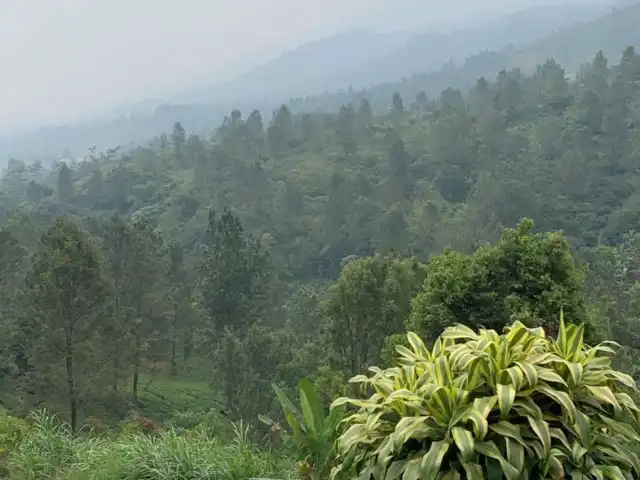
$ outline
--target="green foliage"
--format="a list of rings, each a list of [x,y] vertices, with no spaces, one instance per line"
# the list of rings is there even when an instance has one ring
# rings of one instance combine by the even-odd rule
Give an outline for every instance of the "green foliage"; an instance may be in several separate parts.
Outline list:
[[[0,413],[0,476],[5,476],[8,474],[6,462],[9,454],[18,448],[25,436],[29,434],[29,426],[26,421],[11,415],[5,410],[1,408]]]
[[[143,480],[220,479],[236,480],[257,477],[290,478],[286,463],[268,454],[256,452],[251,446],[243,444],[224,445],[209,436],[206,431],[196,429],[180,435],[173,430],[164,431],[154,436],[132,433],[114,437],[105,436],[89,437],[73,435],[67,425],[61,424],[54,418],[37,413],[30,433],[9,458],[9,478],[20,480],[48,480],[52,479],[85,480]]]
[[[408,333],[410,348],[398,347],[399,357],[395,367],[383,370],[373,366],[373,377],[357,376],[351,380],[376,393],[367,399],[343,398],[334,401],[332,409],[351,404],[359,409],[346,419],[346,429],[338,441],[340,459],[334,477],[342,472],[373,479],[441,479],[450,478],[519,480],[528,478],[557,479],[638,478],[640,463],[632,449],[639,440],[640,410],[627,392],[636,391],[635,381],[629,376],[612,369],[609,355],[614,351],[604,343],[591,348],[583,342],[584,326],[566,325],[561,315],[557,339],[548,338],[541,327],[529,329],[517,320],[500,335],[494,330],[475,331],[460,324],[447,328],[430,352],[416,334]]]
[[[343,379],[387,359],[394,347],[406,345],[406,325],[430,341],[454,322],[499,330],[516,320],[555,333],[560,308],[572,322],[585,323],[587,342],[596,337],[617,339],[626,349],[615,361],[630,371],[638,371],[638,242],[623,235],[637,224],[640,201],[637,163],[640,153],[640,56],[627,47],[619,64],[611,66],[602,53],[579,69],[568,71],[545,55],[539,68],[500,70],[506,61],[519,65],[518,51],[479,54],[466,64],[369,90],[330,97],[300,100],[279,108],[269,120],[256,109],[247,117],[234,108],[211,137],[192,134],[203,126],[173,122],[174,109],[159,109],[167,132],[143,148],[91,152],[85,161],[50,168],[11,161],[2,180],[0,254],[0,400],[16,413],[46,407],[81,424],[119,423],[133,409],[159,423],[199,429],[229,439],[233,434],[227,417],[251,426],[260,411],[274,413],[273,382],[288,392],[300,376],[308,376],[324,403],[350,391]],[[535,220],[542,233],[534,233],[528,220],[511,230],[524,216]],[[585,302],[583,290],[585,270],[576,263],[589,263]],[[316,105],[321,111],[298,112],[301,105]],[[69,283],[80,283],[74,297]]]
[[[272,269],[268,253],[259,240],[245,233],[240,220],[229,209],[225,209],[219,218],[210,210],[205,253],[200,269],[201,277],[200,287],[206,312],[208,326],[203,331],[203,340],[219,369],[218,374],[224,393],[228,414],[238,417],[248,413],[243,407],[243,400],[251,395],[250,388],[257,383],[250,375],[262,367],[272,366],[264,359],[258,360],[260,354],[284,352],[283,350],[267,348],[248,348],[251,344],[260,339],[279,341],[275,336],[263,331],[259,336],[250,334],[258,327],[258,322],[268,320],[271,303]],[[251,402],[255,407],[256,401]]]
[[[61,202],[68,202],[73,198],[74,194],[74,188],[72,176],[72,172],[65,162],[62,162],[60,166],[58,180],[58,196]]]
[[[227,328],[234,333],[246,333],[248,327],[257,321],[264,312],[264,306],[268,301],[269,257],[259,240],[245,232],[239,218],[226,208],[219,218],[212,209],[209,215],[209,224],[205,255],[201,269],[202,280],[201,287],[205,307],[209,314],[213,333],[218,334]]]
[[[584,271],[575,265],[570,246],[565,238],[559,233],[532,233],[533,221],[526,219],[515,229],[506,229],[498,242],[480,248],[470,256],[451,251],[432,258],[427,267],[424,291],[416,296],[408,327],[433,341],[447,326],[458,322],[473,328],[484,327],[499,330],[516,319],[531,327],[543,326],[552,332],[557,330],[557,312],[563,309],[571,321],[584,324],[587,319],[584,296]]]
[[[6,410],[2,409],[0,412],[0,455],[4,455],[8,452],[12,451],[21,442],[28,430],[28,424],[23,420],[9,414]]]
[[[328,414],[322,404],[317,391],[308,378],[302,378],[298,385],[300,403],[300,407],[296,407],[282,389],[274,384],[273,388],[283,410],[284,416],[291,431],[291,437],[294,443],[299,460],[298,464],[299,472],[302,478],[314,480],[325,479],[333,467],[335,458],[334,445],[338,431],[338,427],[344,415],[344,411],[339,408],[332,409]],[[273,421],[267,417],[261,415],[261,420],[268,425],[274,425]]]
[[[211,415],[211,411],[219,401],[219,396],[206,381],[193,379],[159,375],[153,376],[146,374],[140,377],[141,388],[139,394],[139,410],[145,416],[161,423],[168,422],[176,427],[189,428],[201,422],[222,422],[221,415]]]
[[[107,282],[101,271],[98,255],[90,243],[87,234],[68,218],[61,217],[42,235],[40,249],[34,254],[26,278],[25,293],[31,307],[32,322],[22,331],[29,339],[29,347],[25,354],[37,370],[32,372],[41,384],[40,388],[64,398],[68,405],[70,422],[73,429],[77,427],[78,399],[84,380],[98,373],[98,365],[86,359],[92,355],[99,355],[101,351],[98,330],[103,312],[102,308],[107,298]],[[53,380],[58,374],[65,382]]]
[[[392,256],[377,256],[352,260],[344,266],[337,282],[329,287],[324,305],[328,323],[331,344],[340,357],[340,369],[354,376],[369,364],[377,362],[385,337],[404,331],[404,321],[410,313],[411,301],[425,279],[424,266],[417,261],[405,260]]]

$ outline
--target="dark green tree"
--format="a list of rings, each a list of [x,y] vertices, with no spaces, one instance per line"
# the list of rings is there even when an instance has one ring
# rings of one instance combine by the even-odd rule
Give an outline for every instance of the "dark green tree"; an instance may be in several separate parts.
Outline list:
[[[171,142],[173,146],[174,152],[178,162],[183,162],[185,157],[186,140],[187,141],[185,129],[183,127],[180,122],[175,122],[173,128],[171,136]]]
[[[128,344],[130,336],[130,327],[133,314],[129,300],[132,283],[130,264],[133,260],[132,243],[132,234],[130,226],[123,218],[114,213],[102,227],[101,235],[105,258],[105,272],[110,280],[111,321],[105,323],[101,329],[104,340],[105,347],[110,349],[111,377],[111,386],[113,394],[117,394],[120,385],[125,379],[131,367],[132,357],[130,349],[122,349],[123,344]]]
[[[370,102],[365,98],[361,99],[358,111],[358,118],[361,125],[367,126],[371,124],[374,120],[374,115],[371,106]]]
[[[129,244],[129,261],[127,267],[129,286],[127,298],[130,306],[131,315],[129,327],[130,332],[133,369],[132,382],[132,394],[134,401],[138,402],[138,391],[141,363],[144,356],[148,353],[152,343],[166,337],[168,329],[166,311],[167,311],[166,298],[168,262],[167,250],[162,236],[156,231],[145,217],[139,216],[132,221],[130,226],[131,236]]]
[[[183,249],[175,243],[170,243],[169,248],[169,257],[170,261],[168,278],[170,285],[171,307],[171,330],[170,334],[171,348],[171,374],[175,377],[178,373],[178,348],[181,337],[183,340],[183,356],[184,354],[184,341],[188,335],[190,313],[189,304],[191,299],[192,289],[191,280],[186,270],[184,254]]]
[[[339,356],[342,370],[350,375],[361,373],[366,366],[377,362],[386,337],[404,331],[404,321],[410,313],[412,299],[419,290],[424,278],[424,266],[413,260],[405,260],[391,256],[376,256],[349,261],[344,267],[337,282],[330,287],[324,307],[329,326],[331,344]]]
[[[346,154],[350,154],[355,153],[357,147],[356,134],[357,123],[356,122],[356,113],[352,105],[351,104],[340,107],[336,120],[336,135]]]
[[[271,298],[272,278],[273,274],[269,257],[259,240],[245,232],[238,217],[233,214],[230,209],[225,208],[219,218],[212,209],[209,215],[209,225],[206,238],[204,258],[200,269],[201,279],[200,289],[203,297],[203,303],[209,322],[205,334],[207,349],[213,353],[222,381],[229,414],[238,413],[236,409],[238,402],[236,386],[238,374],[236,356],[238,350],[251,326],[262,319],[268,319]]]
[[[561,310],[569,321],[581,324],[589,321],[585,305],[584,292],[585,271],[575,264],[569,243],[560,233],[532,233],[533,223],[530,219],[525,219],[514,229],[506,229],[497,243],[481,247],[470,256],[451,251],[432,257],[427,267],[424,290],[416,296],[407,327],[432,341],[447,327],[455,323],[461,323],[473,328],[485,327],[499,331],[516,319],[530,326],[544,326],[553,334],[557,329],[557,323]]]
[[[394,92],[393,96],[392,97],[392,114],[396,116],[402,115],[404,112],[404,105],[403,100],[399,92]]]
[[[87,236],[70,218],[60,216],[42,236],[40,249],[33,256],[31,267],[26,278],[26,296],[31,306],[34,323],[31,356],[33,362],[41,371],[49,387],[55,390],[63,384],[68,404],[70,423],[73,430],[77,428],[78,418],[79,387],[83,383],[90,382],[99,368],[93,357],[94,350],[99,349],[101,341],[97,333],[103,312],[102,308],[108,296],[107,283],[100,269],[100,261]],[[62,363],[65,382],[60,382],[58,368]]]
[[[75,192],[71,171],[65,162],[61,162],[58,173],[58,182],[57,184],[58,190],[57,190],[59,199],[63,202],[67,202],[73,199]]]

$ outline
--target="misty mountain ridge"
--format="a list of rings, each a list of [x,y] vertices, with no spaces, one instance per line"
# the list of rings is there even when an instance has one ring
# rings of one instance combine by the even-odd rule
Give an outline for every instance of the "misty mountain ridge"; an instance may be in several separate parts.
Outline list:
[[[510,43],[517,46],[535,41],[553,33],[557,30],[598,18],[606,13],[611,7],[599,5],[583,6],[561,6],[533,7],[490,20],[475,28],[457,29],[448,33],[416,33],[405,30],[387,33],[376,33],[365,30],[356,30],[307,43],[282,54],[277,58],[219,85],[215,85],[203,91],[180,97],[191,103],[211,103],[226,99],[253,99],[260,101],[317,94],[350,86],[360,88],[398,79],[418,72],[433,71],[448,61],[459,62],[481,50],[500,50]]]
[[[564,67],[569,63],[578,64],[589,59],[601,48],[616,55],[627,45],[638,44],[640,32],[630,26],[640,21],[640,5],[612,11],[610,6],[564,7],[534,7],[490,21],[479,27],[442,34],[410,34],[406,31],[379,33],[359,29],[301,45],[221,86],[176,96],[181,102],[165,102],[154,100],[138,102],[135,115],[128,114],[125,107],[113,111],[114,116],[80,124],[43,128],[28,135],[18,135],[0,140],[0,155],[42,159],[70,149],[77,157],[95,145],[99,151],[118,145],[133,146],[171,129],[173,121],[181,121],[187,131],[200,132],[213,130],[231,109],[237,108],[246,113],[255,108],[267,113],[288,98],[302,98],[307,100],[294,102],[307,109],[326,99],[330,91],[347,92],[350,85],[357,91],[365,87],[380,92],[399,90],[405,96],[424,86],[448,88],[452,74],[439,72],[443,64],[461,64],[466,76],[491,74],[500,68],[535,66],[553,55]],[[347,93],[336,93],[329,105],[342,98],[351,101]],[[471,67],[465,65],[465,59],[471,60]],[[463,87],[476,78],[462,82]],[[408,83],[397,81],[405,76]],[[318,103],[312,97],[319,94]],[[483,49],[488,52],[478,56]]]

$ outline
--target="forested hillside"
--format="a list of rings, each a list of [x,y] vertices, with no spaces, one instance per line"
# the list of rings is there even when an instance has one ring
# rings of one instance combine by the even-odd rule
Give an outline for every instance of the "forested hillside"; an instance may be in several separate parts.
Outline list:
[[[387,113],[376,116],[365,98],[332,114],[294,114],[284,105],[267,120],[258,112],[231,112],[212,137],[188,136],[180,124],[148,146],[122,156],[116,149],[50,171],[37,164],[10,163],[3,179],[2,286],[2,402],[16,412],[47,406],[78,425],[94,415],[105,420],[124,417],[132,407],[168,417],[166,393],[149,394],[154,384],[166,378],[201,380],[223,416],[252,420],[274,408],[270,384],[293,385],[301,375],[309,376],[329,394],[340,389],[344,378],[378,361],[407,325],[430,337],[452,321],[478,322],[467,316],[472,304],[500,326],[514,314],[546,323],[563,307],[568,316],[591,325],[588,335],[614,337],[629,348],[637,348],[635,277],[638,267],[638,173],[636,162],[640,155],[640,56],[629,46],[612,67],[601,52],[573,80],[551,59],[530,76],[504,69],[494,78],[480,78],[469,94],[448,88],[437,98],[391,96]],[[487,310],[486,292],[505,297],[498,310]],[[562,230],[569,243],[557,234],[534,234],[527,220],[514,230],[524,216],[532,218],[537,232]],[[573,264],[572,251],[578,263],[588,262],[589,274]],[[436,256],[448,247],[459,256]],[[445,286],[459,281],[455,295]],[[524,286],[512,286],[512,280],[521,276]]]

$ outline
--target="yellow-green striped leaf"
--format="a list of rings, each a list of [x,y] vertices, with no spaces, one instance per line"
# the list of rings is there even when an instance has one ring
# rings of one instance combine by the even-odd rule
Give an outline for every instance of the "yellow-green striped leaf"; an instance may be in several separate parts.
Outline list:
[[[568,342],[567,333],[567,329],[564,320],[564,315],[562,307],[561,307],[559,323],[559,328],[556,342],[564,354],[566,351],[566,346]]]
[[[573,422],[576,416],[576,409],[575,405],[567,393],[559,390],[556,390],[546,385],[539,384],[535,390],[546,395],[560,405],[568,416],[571,422]]]
[[[407,360],[413,362],[419,361],[420,357],[404,345],[396,345],[396,351],[403,357]]]
[[[526,417],[532,429],[540,441],[543,449],[544,454],[543,457],[547,457],[549,455],[551,448],[551,438],[548,423],[544,421],[539,420],[537,421],[530,417]]]
[[[514,466],[514,468],[520,472],[524,469],[525,459],[525,449],[522,443],[511,438],[506,438],[507,461]]]
[[[589,390],[596,399],[600,401],[611,405],[615,408],[619,410],[621,408],[615,396],[609,387],[605,386],[596,386],[586,385],[585,387]]]
[[[462,465],[465,471],[468,480],[484,480],[484,476],[482,468],[479,464],[470,462],[463,462]]]
[[[395,480],[403,475],[407,466],[408,462],[407,460],[396,461],[392,462],[386,472],[385,476],[385,480]]]
[[[606,373],[610,378],[617,381],[621,383],[625,386],[635,391],[638,391],[637,385],[635,381],[632,376],[618,371],[612,370]]]
[[[501,466],[504,474],[508,480],[515,480],[519,477],[520,472],[504,458],[493,441],[489,441],[487,442],[476,442],[475,448],[478,453],[497,460]]]
[[[640,442],[640,437],[635,429],[629,426],[614,419],[608,417],[604,415],[599,415],[598,417],[600,421],[606,425],[612,431],[617,434],[622,435],[629,440],[635,440],[636,442]]]
[[[472,422],[475,437],[479,440],[484,440],[488,432],[488,422],[485,415],[484,417],[481,412],[474,408],[470,408],[466,414],[463,418],[464,421],[468,421]]]
[[[501,418],[505,419],[510,411],[513,405],[515,400],[516,390],[512,385],[497,384],[497,394],[498,402],[501,414]]]
[[[497,396],[493,396],[480,398],[475,399],[473,405],[475,410],[477,410],[483,418],[486,418],[494,407],[497,401]]]
[[[427,429],[425,423],[428,417],[404,417],[398,422],[392,435],[394,449],[399,449],[417,430],[426,431]]]
[[[475,340],[478,338],[478,334],[472,329],[464,325],[460,324],[456,324],[444,330],[442,334],[442,338],[448,339],[461,340]]]
[[[573,355],[579,352],[583,349],[584,343],[584,325],[576,326],[572,324],[572,330],[567,347],[567,352],[569,355]]]
[[[429,359],[430,357],[429,352],[421,338],[417,334],[413,332],[408,332],[407,337],[408,341],[412,348],[415,355],[424,359]]]
[[[440,411],[438,412],[446,416],[450,415],[452,408],[451,400],[449,396],[449,393],[445,387],[438,387],[432,394],[430,400],[435,403],[438,407]]]
[[[551,437],[554,438],[562,443],[565,448],[569,451],[571,450],[571,447],[565,434],[563,430],[556,428],[550,428],[549,431]]]
[[[547,368],[538,368],[538,378],[547,382],[550,382],[562,384],[564,386],[568,386],[563,378],[559,374],[554,371]]]
[[[349,378],[349,383],[354,383],[352,384],[359,383],[365,383],[370,381],[370,378],[365,375],[360,374],[355,376],[350,379]]]
[[[618,466],[600,466],[600,470],[602,473],[605,479],[614,480],[627,480],[627,479]]]
[[[450,447],[451,443],[446,440],[441,440],[443,441],[434,442],[431,446],[430,450],[424,456],[420,468],[421,466],[420,480],[435,480],[440,470],[443,459]]]
[[[436,359],[435,363],[436,371],[436,378],[439,386],[448,386],[453,383],[453,379],[451,370],[447,356],[441,356]]]
[[[377,402],[369,400],[362,400],[345,397],[342,397],[335,400],[331,405],[331,409],[336,408],[343,405],[349,404],[353,405],[357,407],[369,409],[376,409],[381,405]]]
[[[406,465],[402,476],[402,480],[417,480],[421,478],[421,467],[423,456],[422,455],[415,457],[408,460]]]
[[[563,363],[567,367],[571,381],[571,384],[575,387],[581,384],[583,379],[583,367],[581,364],[567,361]]]
[[[438,476],[438,480],[461,480],[462,477],[461,477],[460,473],[456,470],[450,470]]]
[[[469,461],[472,457],[474,453],[474,446],[475,444],[473,436],[469,431],[463,428],[459,427],[453,427],[452,431],[452,435],[456,445],[460,452],[462,458],[465,462]]]
[[[525,376],[530,387],[535,387],[538,381],[538,372],[535,366],[527,362],[516,362],[516,364],[522,371]]]
[[[504,437],[508,437],[513,439],[524,445],[524,440],[521,435],[520,430],[520,426],[511,423],[507,421],[502,421],[497,423],[490,426],[490,430]]]
[[[508,328],[507,339],[510,345],[515,345],[522,340],[525,336],[529,334],[527,328],[520,322],[516,321],[512,326]]]
[[[524,386],[526,377],[524,373],[520,367],[516,365],[507,369],[506,371],[516,391],[521,390]]]

